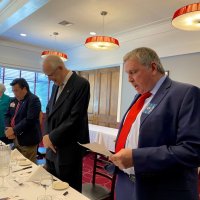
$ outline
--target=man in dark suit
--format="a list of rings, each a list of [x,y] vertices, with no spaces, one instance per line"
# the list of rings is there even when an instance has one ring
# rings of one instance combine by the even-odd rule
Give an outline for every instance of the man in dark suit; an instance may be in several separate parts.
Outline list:
[[[116,153],[110,158],[118,168],[118,177],[116,187],[116,194],[117,200],[198,200],[197,179],[198,181],[197,171],[200,161],[200,89],[194,86],[173,81],[166,76],[160,60],[154,50],[148,48],[142,47],[129,52],[124,58],[124,68],[128,75],[129,81],[138,93],[122,121],[118,136],[116,142]],[[143,105],[138,111],[138,105],[143,97]]]
[[[78,144],[78,142],[83,143],[89,143],[88,117],[87,112],[90,95],[90,89],[89,82],[75,73],[67,69],[60,57],[52,55],[44,59],[43,68],[44,72],[54,83],[50,100],[47,107],[46,115],[45,134],[43,138],[44,146],[48,148],[46,155],[46,164],[47,170],[62,180],[68,182],[70,186],[81,192],[82,184],[82,148]]]
[[[37,150],[37,146],[41,140],[41,133],[39,119],[39,114],[41,110],[41,104],[39,98],[35,95],[30,92],[28,83],[25,79],[21,78],[16,78],[11,82],[12,89],[15,96],[11,102],[8,110],[5,117],[6,131],[6,135],[8,139],[13,139],[15,147],[26,157],[32,161],[36,163]]]

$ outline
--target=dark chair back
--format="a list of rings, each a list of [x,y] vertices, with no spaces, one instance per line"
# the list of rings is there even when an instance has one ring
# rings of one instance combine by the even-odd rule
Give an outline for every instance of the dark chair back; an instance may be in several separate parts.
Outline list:
[[[114,191],[115,187],[116,173],[115,173],[112,175],[108,174],[104,167],[109,164],[111,164],[111,162],[104,156],[100,154],[96,153],[94,153],[94,160],[93,171],[92,182],[90,183],[84,183],[82,187],[82,193],[86,196],[92,200],[114,200]],[[96,182],[96,178],[99,176],[101,176],[107,179],[111,182],[111,188],[110,190],[104,186],[97,183]]]

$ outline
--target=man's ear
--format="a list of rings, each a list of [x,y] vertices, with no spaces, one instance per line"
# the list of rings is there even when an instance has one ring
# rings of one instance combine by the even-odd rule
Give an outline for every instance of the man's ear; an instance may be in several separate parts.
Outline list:
[[[151,64],[151,69],[153,73],[156,73],[158,71],[157,64],[153,62]]]

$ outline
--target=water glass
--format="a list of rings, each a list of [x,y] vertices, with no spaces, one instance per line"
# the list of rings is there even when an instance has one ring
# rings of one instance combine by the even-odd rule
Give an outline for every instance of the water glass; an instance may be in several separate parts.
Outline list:
[[[4,165],[9,165],[11,154],[11,149],[9,145],[0,145],[0,164],[4,164],[2,165],[6,164]]]
[[[0,187],[0,191],[5,191],[7,188],[4,183],[4,181],[5,177],[9,175],[10,171],[10,167],[11,166],[7,165],[0,164],[0,176],[2,180]]]
[[[41,176],[40,182],[41,186],[43,186],[45,189],[45,195],[43,196],[48,196],[46,194],[47,186],[48,188],[51,184],[52,185],[53,180],[53,176],[50,174],[46,174],[48,173],[44,174]]]

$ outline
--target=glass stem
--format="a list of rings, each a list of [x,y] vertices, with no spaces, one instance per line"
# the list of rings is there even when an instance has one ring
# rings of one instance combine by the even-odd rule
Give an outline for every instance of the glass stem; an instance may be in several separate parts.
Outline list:
[[[4,186],[4,176],[2,176],[2,180],[1,185],[0,187],[3,188]]]

